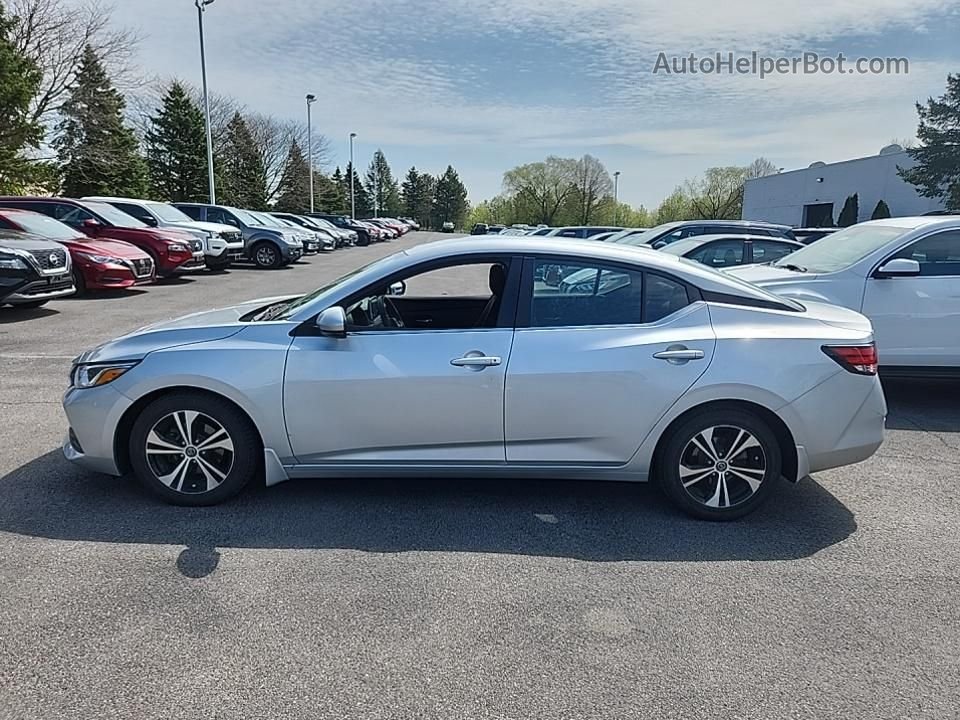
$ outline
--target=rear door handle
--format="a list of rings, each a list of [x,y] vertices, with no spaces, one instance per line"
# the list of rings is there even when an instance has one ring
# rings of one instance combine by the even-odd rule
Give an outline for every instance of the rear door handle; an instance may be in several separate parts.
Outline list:
[[[481,368],[500,365],[502,361],[500,357],[492,356],[467,356],[450,360],[451,365],[458,367]]]
[[[705,353],[701,350],[682,348],[673,348],[653,354],[653,358],[674,362],[687,362],[687,361],[704,359]]]

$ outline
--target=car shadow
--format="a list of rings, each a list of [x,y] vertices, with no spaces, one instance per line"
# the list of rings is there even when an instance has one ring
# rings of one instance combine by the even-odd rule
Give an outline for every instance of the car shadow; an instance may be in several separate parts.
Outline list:
[[[57,310],[45,306],[37,308],[19,308],[14,305],[9,307],[0,307],[0,324],[10,324],[28,321],[53,315],[60,314]]]
[[[193,283],[197,280],[194,274],[188,275],[175,275],[164,277],[158,277],[154,284],[162,286],[171,286],[188,285]]]
[[[140,287],[120,289],[87,290],[82,294],[75,294],[63,299],[71,301],[106,300],[117,300],[134,297],[145,294],[149,291],[141,286]]]
[[[889,429],[914,431],[918,430],[937,432],[960,432],[960,403],[958,399],[957,382],[949,380],[927,380],[885,379],[883,385],[889,411],[886,426]]]
[[[650,485],[570,481],[325,479],[292,481],[272,488],[256,488],[225,504],[204,509],[168,506],[145,492],[134,480],[89,473],[68,463],[57,449],[0,478],[0,531],[59,540],[184,545],[178,567],[186,576],[199,577],[214,571],[221,551],[232,548],[348,549],[380,553],[419,551],[493,553],[570,558],[600,562],[633,561],[696,562],[789,560],[808,557],[849,537],[857,528],[853,514],[823,487],[811,479],[794,486],[784,481],[768,505],[750,516],[732,524],[697,521],[678,512]]]
[[[230,271],[254,271],[263,272],[267,271],[271,272],[284,271],[292,270],[292,265],[290,264],[275,268],[261,268],[253,264],[235,264],[230,267]]]

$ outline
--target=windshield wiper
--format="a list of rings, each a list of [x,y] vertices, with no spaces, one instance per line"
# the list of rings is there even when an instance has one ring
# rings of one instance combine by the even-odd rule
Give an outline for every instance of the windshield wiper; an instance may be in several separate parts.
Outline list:
[[[777,267],[800,273],[804,273],[808,272],[807,268],[794,264],[785,264],[781,265],[777,265]]]
[[[256,322],[270,321],[278,317],[291,305],[292,301],[281,301],[281,302],[271,305],[253,317],[252,320]]]

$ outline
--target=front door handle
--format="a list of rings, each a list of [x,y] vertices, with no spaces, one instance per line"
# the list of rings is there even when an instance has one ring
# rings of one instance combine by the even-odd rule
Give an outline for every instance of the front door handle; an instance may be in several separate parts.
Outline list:
[[[464,367],[480,369],[493,366],[499,366],[502,361],[500,357],[493,356],[471,355],[450,360],[451,365],[458,367]]]
[[[693,360],[699,360],[704,359],[705,354],[702,350],[690,349],[682,347],[672,347],[660,352],[654,354],[653,357],[657,359],[665,360],[674,364],[681,364]]]

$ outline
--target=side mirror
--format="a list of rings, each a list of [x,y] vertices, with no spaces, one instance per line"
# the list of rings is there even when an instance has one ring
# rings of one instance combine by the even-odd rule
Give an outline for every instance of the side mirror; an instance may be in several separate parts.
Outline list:
[[[400,280],[391,284],[388,288],[387,295],[396,296],[401,296],[405,294],[406,290],[406,285],[404,281]]]
[[[151,227],[158,227],[158,221],[154,217],[150,216],[145,216],[140,219],[146,224]]]
[[[921,272],[921,267],[919,262],[913,259],[907,258],[895,258],[880,266],[875,273],[875,277],[882,278],[909,276],[918,276]]]
[[[321,334],[325,336],[342,338],[346,336],[346,316],[343,308],[339,306],[335,306],[326,309],[320,313],[316,319],[315,323]]]
[[[81,223],[81,229],[86,233],[95,235],[99,232],[102,226],[100,222],[93,218],[86,218]]]

